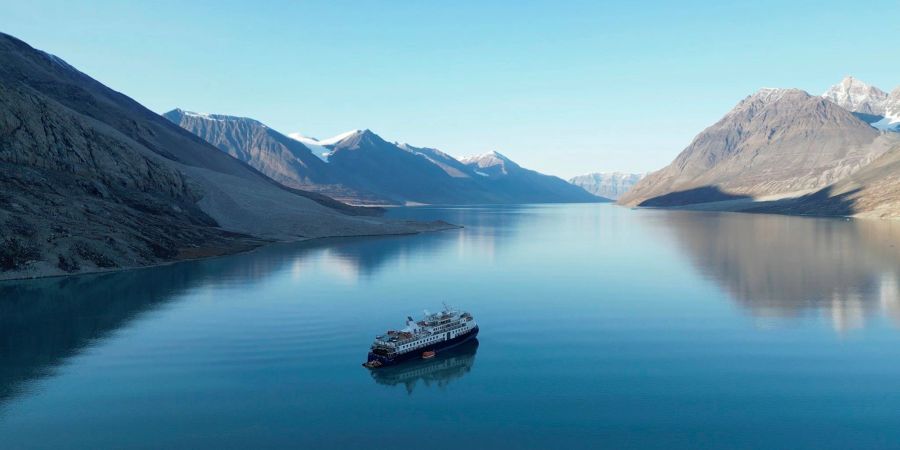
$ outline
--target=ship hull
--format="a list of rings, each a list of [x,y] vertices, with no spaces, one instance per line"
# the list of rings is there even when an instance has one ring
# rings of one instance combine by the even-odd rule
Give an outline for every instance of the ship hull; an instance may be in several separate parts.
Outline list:
[[[452,339],[434,344],[434,345],[397,355],[392,358],[370,352],[368,353],[367,364],[377,361],[381,363],[380,367],[390,366],[402,363],[406,361],[422,359],[422,353],[426,351],[434,351],[438,356],[441,352],[452,348],[458,346],[475,338],[479,331],[478,325],[471,330]]]

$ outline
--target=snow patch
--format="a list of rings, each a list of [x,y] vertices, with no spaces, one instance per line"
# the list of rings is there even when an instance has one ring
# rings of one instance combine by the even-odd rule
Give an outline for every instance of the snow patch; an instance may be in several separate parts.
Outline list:
[[[353,129],[355,130],[348,131],[332,137],[330,138],[318,141],[320,145],[333,145],[348,138],[363,132],[363,130],[357,129]]]
[[[871,126],[877,129],[884,131],[900,131],[900,115],[895,116],[889,115],[881,119],[880,121],[872,123]]]
[[[313,154],[322,160],[326,162],[331,154],[331,150],[323,145],[322,142],[314,138],[304,136],[299,133],[290,133],[288,137],[302,143],[305,146],[310,149]]]
[[[226,121],[227,116],[218,115],[214,114],[197,112],[184,110],[178,110],[184,115],[188,117],[198,118],[206,120],[217,121]]]

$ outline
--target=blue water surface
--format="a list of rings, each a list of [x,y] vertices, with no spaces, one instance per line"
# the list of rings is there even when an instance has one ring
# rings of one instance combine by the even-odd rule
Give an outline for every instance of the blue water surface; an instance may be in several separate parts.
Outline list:
[[[389,211],[394,217],[450,221],[466,228],[414,236],[345,239],[274,245],[240,255],[126,272],[0,284],[0,448],[421,448],[436,449],[511,448],[898,448],[900,433],[900,226],[892,223],[762,215],[626,209],[608,204],[406,208]],[[482,329],[477,342],[428,360],[372,373],[360,366],[373,337],[388,328],[402,328],[405,317],[439,309],[444,302],[472,312]]]

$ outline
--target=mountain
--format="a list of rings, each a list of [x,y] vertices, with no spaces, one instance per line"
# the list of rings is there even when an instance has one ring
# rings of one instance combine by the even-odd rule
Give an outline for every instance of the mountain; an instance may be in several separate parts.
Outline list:
[[[404,143],[397,146],[404,150],[424,157],[442,169],[449,176],[455,178],[471,178],[473,174],[470,168],[458,160],[447,154],[439,150],[431,148],[421,148],[412,146]]]
[[[321,195],[287,188],[149,110],[128,97],[110,89],[61,60],[8,35],[0,34],[0,174],[0,278],[52,275],[143,266],[182,259],[229,253],[270,241],[329,236],[411,233],[431,226],[362,216],[369,211],[348,206]]]
[[[487,183],[496,192],[502,193],[511,197],[529,199],[529,202],[544,203],[569,202],[598,202],[609,201],[609,199],[598,197],[577,186],[573,185],[558,177],[545,175],[535,171],[523,168],[499,152],[494,151],[481,155],[462,159],[460,162],[471,169],[476,176],[483,183]]]
[[[645,174],[631,174],[619,172],[611,172],[609,173],[592,173],[574,177],[569,180],[570,183],[576,185],[597,196],[615,200],[619,198],[645,176]]]
[[[328,163],[325,149],[282,134],[251,118],[214,114],[203,114],[177,109],[162,114],[165,118],[196,135],[233,157],[248,164],[272,179],[288,187],[320,193],[338,200],[370,204],[382,204],[376,196],[348,186],[342,181],[347,178]],[[316,148],[317,154],[310,147]]]
[[[900,132],[900,87],[894,89],[884,103],[884,116],[879,120],[873,123],[872,126],[881,130],[887,131]]]
[[[813,213],[827,206],[845,205],[848,213],[859,216],[883,218],[900,218],[900,144],[899,140],[894,142],[892,148],[877,159],[850,176],[834,184],[813,197],[809,203],[801,206]]]
[[[876,116],[883,116],[885,112],[885,103],[888,98],[888,94],[876,87],[867,84],[850,76],[846,76],[841,82],[830,87],[822,96],[849,111],[864,114]]]
[[[814,96],[797,89],[762,89],[743,100],[719,121],[699,134],[687,148],[668,166],[645,177],[619,200],[621,204],[633,206],[677,206],[708,202],[797,196],[817,191],[850,175],[877,158],[888,149],[886,145],[876,145],[876,140],[882,141],[880,132],[830,100]]]
[[[458,182],[440,167],[422,155],[402,149],[395,144],[388,142],[369,130],[357,130],[329,145],[331,152],[328,158],[329,164],[343,172],[362,188],[398,204],[419,203],[469,203],[477,191],[476,187]]]
[[[319,140],[315,138],[305,136],[299,133],[292,133],[287,136],[302,143],[314,153],[318,157],[324,161],[327,161],[331,151],[330,146],[352,135],[363,131],[358,129],[356,130],[352,130],[324,140]]]
[[[223,115],[200,114],[179,109],[175,109],[162,115],[167,119],[198,136],[232,156],[249,164],[281,184],[301,189],[314,184],[326,184],[332,181],[324,162],[301,143],[282,134],[253,119]]]
[[[459,160],[437,149],[386,141],[370,130],[353,130],[328,139],[316,139],[297,133],[284,135],[253,119],[217,115],[190,113],[177,109],[164,114],[170,120],[285,185],[319,193],[355,204],[495,204],[557,202],[587,202],[604,201],[579,188],[569,185],[561,179],[522,168],[505,157],[498,167],[509,165],[513,170],[510,177],[487,177],[478,171],[476,166]]]
[[[482,157],[459,160],[437,149],[388,142],[368,129],[347,134],[327,145],[331,150],[327,161],[349,175],[366,191],[378,193],[397,202],[431,204],[486,204],[564,202],[595,202],[601,200],[581,189],[570,185],[563,180],[526,169],[505,157],[500,160],[489,162]],[[492,172],[496,169],[504,172],[485,176],[485,172]],[[500,155],[495,152],[488,155]]]
[[[900,219],[900,138],[895,138],[884,142],[891,147],[878,158],[849,176],[815,193],[785,202],[773,202],[773,204],[762,204],[754,209],[758,212],[789,213],[799,214],[851,216],[890,219]]]

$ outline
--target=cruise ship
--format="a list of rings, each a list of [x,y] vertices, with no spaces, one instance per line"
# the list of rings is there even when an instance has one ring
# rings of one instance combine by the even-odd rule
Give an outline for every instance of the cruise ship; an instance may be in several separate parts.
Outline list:
[[[476,336],[479,329],[472,315],[467,312],[459,311],[445,305],[443,311],[436,313],[425,312],[423,319],[418,322],[407,316],[406,328],[402,330],[391,330],[382,335],[377,336],[372,344],[366,361],[363,366],[372,369],[396,364],[408,360],[433,358],[437,353],[468,341]]]

